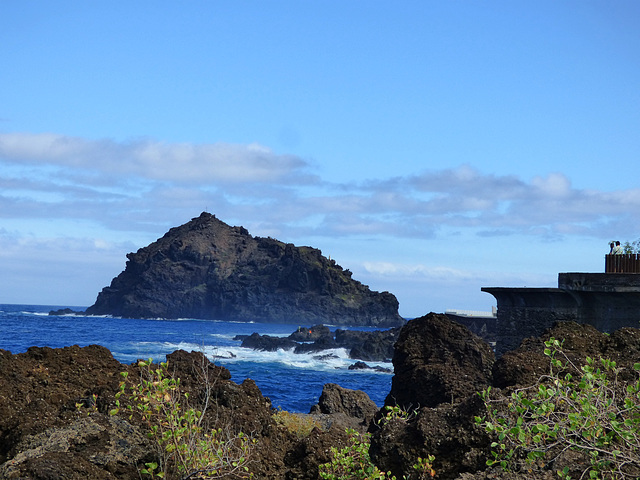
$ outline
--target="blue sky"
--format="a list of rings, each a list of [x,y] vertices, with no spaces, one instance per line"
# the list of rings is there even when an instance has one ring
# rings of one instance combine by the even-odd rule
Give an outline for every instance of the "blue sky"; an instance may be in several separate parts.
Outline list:
[[[489,310],[495,303],[482,286],[556,286],[559,271],[602,272],[609,239],[639,239],[640,195],[640,1],[343,1],[28,1],[3,0],[0,9],[0,302],[88,306],[124,267],[127,255],[206,210],[232,225],[243,225],[253,234],[319,248],[373,289],[395,293],[405,317],[450,309]]]

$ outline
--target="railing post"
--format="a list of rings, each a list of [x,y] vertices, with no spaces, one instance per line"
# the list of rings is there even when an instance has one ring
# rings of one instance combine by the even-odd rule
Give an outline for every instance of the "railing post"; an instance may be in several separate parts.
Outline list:
[[[605,273],[640,273],[640,254],[634,254],[609,254],[605,255]]]

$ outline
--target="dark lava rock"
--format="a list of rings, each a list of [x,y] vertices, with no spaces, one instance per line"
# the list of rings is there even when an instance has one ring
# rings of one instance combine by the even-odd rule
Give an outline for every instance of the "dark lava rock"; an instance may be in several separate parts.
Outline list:
[[[360,360],[388,362],[393,355],[393,346],[400,332],[400,327],[393,328],[385,331],[363,331],[337,330],[334,334],[325,325],[317,325],[310,328],[300,327],[288,337],[275,337],[254,333],[250,336],[239,335],[234,338],[243,342],[240,346],[257,350],[274,351],[281,349],[288,350],[292,349],[296,354],[321,352],[325,350],[337,348],[344,348],[349,350],[349,357]]]
[[[329,321],[334,324],[392,327],[405,324],[398,312],[398,300],[389,292],[374,292],[351,277],[352,273],[321,254],[320,250],[309,247],[298,247],[270,238],[252,237],[244,227],[231,227],[210,214],[203,213],[184,225],[171,229],[159,240],[129,255],[125,270],[100,292],[96,301],[85,313],[93,315],[105,314],[137,318],[193,318],[301,324],[315,324]]]
[[[372,367],[365,363],[366,362],[359,361],[347,367],[350,370],[372,370],[385,373],[393,373],[391,369],[386,368],[378,366]]]
[[[115,405],[115,394],[119,391],[120,372],[127,371],[130,379],[140,378],[141,372],[137,365],[123,365],[116,361],[108,350],[98,346],[80,347],[75,346],[59,349],[32,347],[26,353],[14,354],[0,349],[0,478],[48,480],[63,478],[68,480],[103,479],[139,480],[141,467],[147,462],[157,461],[156,447],[147,438],[148,427],[135,415],[130,417],[126,410],[115,416],[107,414]],[[199,409],[208,401],[203,423],[213,428],[219,427],[232,433],[241,430],[257,440],[251,453],[249,467],[255,478],[270,480],[291,479],[317,480],[318,465],[330,460],[330,446],[346,446],[345,431],[332,428],[327,432],[316,429],[307,437],[301,439],[274,421],[271,401],[263,396],[254,382],[248,379],[239,385],[231,381],[228,369],[211,364],[202,353],[177,351],[167,356],[169,369],[180,381],[181,399],[188,392],[190,404]],[[78,411],[77,404],[95,406],[95,411],[82,406]],[[121,397],[120,402],[126,407],[128,399]]]
[[[315,325],[310,328],[298,327],[299,328],[288,337],[288,338],[297,342],[313,342],[323,337],[334,336],[330,330],[326,325],[321,324],[319,325]]]
[[[391,391],[386,400],[386,405],[398,405],[404,408],[433,407],[443,403],[454,403],[481,390],[491,383],[491,371],[495,358],[490,346],[463,326],[450,320],[444,315],[432,314],[409,321],[402,329],[395,347],[393,362],[395,374],[393,378]]]
[[[243,347],[261,351],[276,351],[280,349],[289,350],[298,346],[298,343],[287,338],[268,336],[270,335],[261,335],[257,333],[253,333],[242,340],[241,346]]]
[[[53,316],[75,315],[83,315],[86,313],[78,311],[75,311],[69,308],[62,308],[64,309],[53,310],[48,313],[48,315]]]
[[[491,458],[491,439],[475,421],[475,417],[483,417],[487,414],[483,402],[477,392],[491,385],[495,394],[507,400],[514,389],[534,385],[549,369],[550,361],[544,354],[544,342],[552,337],[564,342],[563,349],[569,360],[577,366],[583,365],[587,356],[597,359],[601,357],[615,360],[619,369],[618,380],[636,382],[637,376],[632,365],[640,360],[640,329],[624,328],[607,335],[590,326],[567,322],[558,323],[540,337],[525,339],[518,349],[506,353],[494,363],[487,345],[483,346],[476,337],[461,326],[453,326],[440,315],[430,314],[406,325],[401,331],[394,360],[395,373],[392,390],[386,401],[387,405],[400,405],[407,411],[406,415],[393,417],[387,423],[380,421],[385,411],[381,411],[372,425],[371,459],[384,471],[390,471],[399,478],[413,472],[412,466],[419,457],[435,456],[434,468],[439,479],[462,480],[550,480],[557,477],[555,470],[569,467],[572,478],[579,478],[582,473],[580,466],[590,463],[587,453],[568,450],[551,462],[524,471],[505,473],[498,467],[487,467],[486,460]]]
[[[384,331],[378,331],[368,332],[338,329],[335,333],[335,340],[338,345],[350,349],[350,358],[366,361],[389,361],[393,358],[394,352],[394,345],[401,331],[401,326]]]
[[[575,366],[583,365],[587,356],[595,359],[606,358],[616,361],[617,365],[621,369],[618,375],[619,380],[629,381],[635,378],[633,365],[640,361],[640,330],[632,328],[622,328],[609,335],[599,331],[591,325],[572,322],[559,322],[545,332],[542,336],[525,339],[517,349],[505,353],[501,358],[497,360],[493,368],[493,383],[495,387],[504,388],[521,385],[529,385],[535,382],[543,375],[549,373],[549,359],[544,355],[545,341],[552,337],[563,342],[563,351]]]
[[[302,343],[297,346],[294,351],[296,353],[319,352],[324,350],[336,348],[338,346],[335,341],[332,334],[328,334],[320,337],[316,339],[313,343]]]
[[[367,428],[379,409],[364,391],[346,389],[335,384],[324,384],[324,386],[318,404],[314,405],[310,410],[310,414],[316,414],[332,415],[335,422],[337,417],[348,417],[351,421],[342,418],[343,427],[360,427],[359,429]]]
[[[475,416],[482,414],[484,406],[477,392],[490,385],[494,355],[489,345],[466,328],[445,316],[432,313],[426,316],[409,321],[400,332],[393,361],[395,374],[392,380],[392,389],[385,402],[387,406],[399,406],[407,412],[406,416],[393,418],[386,423],[380,422],[381,412],[374,427],[370,453],[375,462],[384,470],[389,470],[398,477],[409,475],[418,457],[436,456],[438,478],[455,478],[460,472],[477,471],[485,468],[487,446],[490,442],[482,429],[475,424]]]
[[[127,368],[114,359],[106,348],[94,345],[82,348],[76,346],[59,349],[31,347],[26,353],[15,355],[0,349],[0,478],[66,478],[74,480],[84,478],[138,478],[137,464],[149,457],[150,445],[138,427],[104,414],[113,401],[121,377],[119,373]],[[97,395],[97,407],[100,413],[89,416],[77,412],[76,403],[84,404],[93,394]],[[95,462],[88,459],[90,454],[95,455]]]

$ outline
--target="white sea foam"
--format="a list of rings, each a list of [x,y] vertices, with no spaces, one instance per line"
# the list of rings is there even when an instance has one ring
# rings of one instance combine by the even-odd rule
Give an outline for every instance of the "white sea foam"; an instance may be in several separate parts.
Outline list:
[[[183,341],[178,343],[168,342],[139,342],[140,351],[151,352],[158,352],[154,357],[170,353],[176,350],[195,351],[201,351],[211,360],[219,364],[225,364],[241,362],[249,362],[263,364],[280,364],[288,367],[309,370],[318,370],[329,371],[346,369],[358,360],[349,358],[347,349],[341,348],[331,349],[310,353],[294,353],[293,349],[286,350],[282,349],[275,351],[261,351],[233,345],[206,345]],[[391,364],[386,362],[364,362],[373,367],[391,368]],[[213,334],[218,337],[227,338],[229,336]]]

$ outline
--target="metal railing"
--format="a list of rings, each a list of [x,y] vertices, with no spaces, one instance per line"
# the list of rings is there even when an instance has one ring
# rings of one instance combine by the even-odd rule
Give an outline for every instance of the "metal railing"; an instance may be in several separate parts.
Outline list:
[[[640,254],[619,254],[617,255],[605,255],[605,273],[640,273]]]

